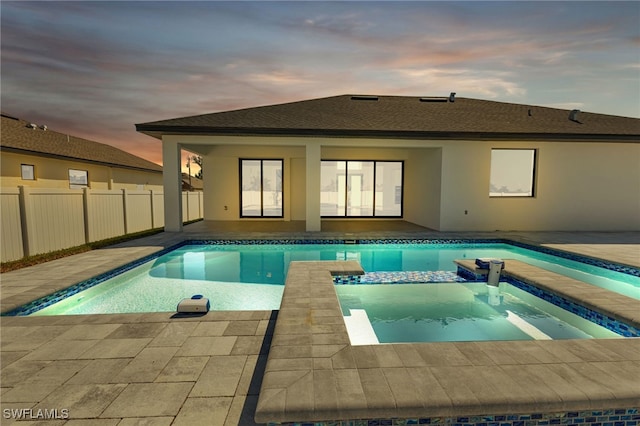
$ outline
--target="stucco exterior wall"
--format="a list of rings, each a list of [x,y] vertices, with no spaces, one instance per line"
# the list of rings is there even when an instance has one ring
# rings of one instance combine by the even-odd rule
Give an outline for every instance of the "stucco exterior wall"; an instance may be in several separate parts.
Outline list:
[[[640,230],[640,144],[585,144],[576,144],[572,149],[565,145],[558,144],[550,145],[540,152],[540,165],[538,198],[541,202],[537,212],[541,222],[539,226],[549,229],[554,222],[562,229],[589,230]]]
[[[113,182],[112,189],[150,190],[163,190],[162,173],[154,173],[128,169],[117,168],[113,167],[111,170]]]
[[[410,149],[408,157],[405,163],[404,188],[404,219],[410,222],[433,229],[438,229],[440,225],[441,181],[441,170],[442,148],[427,148],[425,149]]]
[[[306,216],[306,183],[306,164],[304,158],[291,158],[290,167],[289,179],[291,191],[290,197],[291,220],[305,220]]]
[[[510,230],[623,231],[640,229],[640,144],[630,143],[591,143],[557,142],[515,143],[499,142],[456,142],[443,147],[442,174],[442,193],[440,230],[447,231],[477,230],[481,231]],[[535,196],[530,198],[489,197],[489,179],[492,148],[537,148],[537,162]]]
[[[69,169],[87,170],[88,174],[90,189],[163,190],[162,173],[150,172],[106,166],[85,162],[60,159],[2,151],[0,156],[3,187],[29,186],[35,188],[69,188]],[[22,180],[21,175],[21,164],[29,164],[34,165],[35,175],[35,180]]]
[[[237,220],[240,216],[240,200],[239,159],[283,159],[283,190],[284,196],[283,200],[284,214],[283,218],[260,220],[304,220],[305,208],[305,147],[263,146],[252,146],[242,145],[238,146],[218,145],[211,148],[203,158],[203,187],[205,192],[204,211],[204,220]]]

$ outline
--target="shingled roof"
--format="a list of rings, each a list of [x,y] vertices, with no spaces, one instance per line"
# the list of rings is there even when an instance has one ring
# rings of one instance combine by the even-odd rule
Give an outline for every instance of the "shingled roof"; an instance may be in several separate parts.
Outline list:
[[[162,172],[162,167],[154,163],[109,145],[61,133],[33,125],[27,121],[12,117],[3,113],[1,117],[0,138],[0,149],[2,150],[83,161],[118,167],[147,171]]]
[[[552,108],[465,98],[350,95],[330,97],[151,122],[135,125],[138,131],[160,139],[163,134],[259,135],[284,135],[354,137],[442,138],[497,139],[514,138],[523,139],[567,139],[583,140],[587,139],[637,141],[640,137],[640,119],[583,112],[579,112],[570,118],[572,111]]]

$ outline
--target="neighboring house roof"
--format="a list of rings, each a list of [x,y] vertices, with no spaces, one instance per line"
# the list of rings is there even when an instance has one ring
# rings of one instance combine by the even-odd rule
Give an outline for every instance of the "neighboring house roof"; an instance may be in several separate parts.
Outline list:
[[[109,145],[53,131],[43,126],[38,127],[27,121],[12,117],[3,113],[1,117],[0,138],[0,149],[10,151],[89,162],[118,167],[156,172],[162,172],[162,166],[149,161]]]
[[[135,125],[138,131],[157,138],[164,134],[273,135],[301,135],[369,137],[442,138],[507,138],[534,139],[538,138],[639,140],[640,134],[640,119],[583,112],[573,113],[569,110],[465,98],[348,95],[323,98],[144,123]]]
[[[203,181],[200,179],[193,176],[190,177],[188,173],[182,173],[182,176],[183,190],[203,190]]]

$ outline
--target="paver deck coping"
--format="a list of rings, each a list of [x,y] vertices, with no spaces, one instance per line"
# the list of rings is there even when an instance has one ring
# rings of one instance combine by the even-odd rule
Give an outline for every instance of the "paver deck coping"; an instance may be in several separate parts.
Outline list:
[[[640,360],[640,339],[634,338],[579,340],[411,343],[353,346],[349,343],[328,343],[323,336],[332,335],[331,341],[350,342],[342,316],[332,276],[361,271],[358,262],[291,262],[258,401],[255,418],[258,423],[322,421],[381,418],[407,418],[512,413],[556,412],[640,406],[640,368],[630,368]],[[598,293],[598,288],[510,259],[506,271],[550,290],[563,292],[585,303],[584,290]],[[640,301],[604,290],[608,309],[617,304],[626,305],[615,317],[635,325],[638,318],[628,315],[627,307],[640,312]]]

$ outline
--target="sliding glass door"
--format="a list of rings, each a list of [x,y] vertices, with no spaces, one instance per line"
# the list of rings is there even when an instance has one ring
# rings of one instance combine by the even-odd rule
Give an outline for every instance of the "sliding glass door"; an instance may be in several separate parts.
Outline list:
[[[376,163],[375,175],[376,177],[375,206],[374,215],[380,217],[402,217],[403,185],[403,162],[381,161]]]
[[[321,168],[321,215],[325,217],[402,217],[402,184],[403,162],[393,161],[337,161],[322,161]]]
[[[258,160],[240,159],[241,200],[241,217],[283,217],[283,205],[282,180],[283,160]]]

